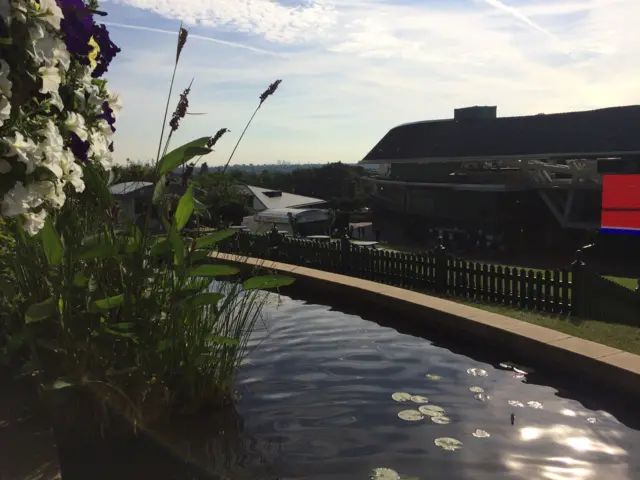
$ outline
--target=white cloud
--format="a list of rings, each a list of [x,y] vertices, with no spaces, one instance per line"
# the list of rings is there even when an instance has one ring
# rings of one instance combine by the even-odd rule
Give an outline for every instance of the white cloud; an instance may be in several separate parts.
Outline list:
[[[146,0],[130,0],[132,4],[145,3],[151,9],[183,20],[203,8],[203,23],[211,22],[214,4],[219,26],[253,34],[243,36],[242,46],[265,45],[260,36],[272,42],[266,49],[279,52],[279,44],[286,43],[286,56],[277,57],[216,43],[188,42],[177,81],[178,91],[195,75],[193,110],[208,112],[208,116],[187,118],[175,143],[226,127],[238,135],[257,101],[257,95],[276,77],[284,80],[280,91],[266,104],[237,154],[237,162],[270,162],[278,159],[320,161],[360,159],[391,126],[413,120],[450,117],[455,107],[482,104],[498,105],[499,115],[537,114],[640,103],[639,75],[640,33],[636,25],[640,12],[639,0],[533,0],[518,3],[518,12],[554,35],[545,35],[510,12],[490,6],[483,0],[468,3],[430,2],[401,5],[367,0],[343,0],[333,5],[312,3],[298,9],[261,1],[235,0],[184,0],[174,3]],[[113,81],[123,92],[127,104],[143,102],[146,108],[125,110],[118,134],[119,156],[149,157],[126,128],[159,123],[165,89],[170,76],[173,38],[154,39],[155,47],[151,52],[134,45],[125,45],[121,60],[116,62]],[[226,38],[224,30],[210,28],[198,32],[216,39]],[[218,158],[224,158],[232,144],[233,135],[219,146]],[[146,36],[166,37],[152,32],[139,32]],[[305,32],[305,24],[320,26]]]
[[[188,0],[184,1],[168,0],[118,0],[117,2],[154,12],[166,18],[177,19],[191,25],[200,25],[210,27],[226,27],[236,31],[260,35],[271,41],[289,43],[320,38],[336,22],[336,13],[330,4],[322,0],[310,0],[301,6],[289,7],[267,0]]]

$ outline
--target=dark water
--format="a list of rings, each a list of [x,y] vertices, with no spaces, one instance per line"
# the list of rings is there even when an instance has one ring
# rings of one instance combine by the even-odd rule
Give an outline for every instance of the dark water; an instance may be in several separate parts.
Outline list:
[[[587,408],[580,402],[559,396],[555,388],[527,383],[526,376],[449,351],[424,339],[406,335],[355,316],[285,297],[272,298],[265,326],[255,333],[249,354],[238,378],[238,410],[244,419],[242,447],[230,464],[229,478],[366,479],[376,467],[396,470],[402,478],[439,479],[608,480],[640,479],[640,431],[627,427],[606,411]],[[452,423],[436,424],[428,417],[418,421],[404,421],[397,416],[399,412],[421,406],[412,402],[398,403],[391,398],[395,391],[428,397],[428,405],[442,406]],[[442,450],[433,441],[447,436],[463,443],[462,448],[454,451]],[[481,387],[490,398],[481,402],[469,388]],[[467,371],[472,368],[485,370],[488,376],[472,376]],[[472,434],[479,429],[491,434],[481,439]],[[531,408],[527,402],[539,402],[543,408]],[[523,407],[508,404],[510,400],[523,403]],[[429,379],[425,374],[439,375],[439,380]]]

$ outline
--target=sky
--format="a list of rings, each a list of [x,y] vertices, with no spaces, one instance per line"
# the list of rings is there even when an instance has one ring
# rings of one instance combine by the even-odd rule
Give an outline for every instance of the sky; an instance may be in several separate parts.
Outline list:
[[[640,103],[640,0],[101,0],[113,41],[123,49],[106,74],[112,90],[119,92],[124,104],[116,129],[115,160],[147,161],[155,158],[175,56],[177,32],[181,22],[191,32],[179,63],[169,110],[174,109],[181,91],[193,80],[189,112],[203,114],[186,116],[171,142],[172,147],[215,132],[222,127],[231,129],[206,159],[209,165],[224,165],[265,88],[276,79],[283,79],[279,90],[263,104],[234,156],[233,163],[270,164],[282,159],[293,163],[356,162],[362,159],[391,127],[407,122],[452,117],[454,108],[477,105],[497,105],[499,117],[591,109]]]

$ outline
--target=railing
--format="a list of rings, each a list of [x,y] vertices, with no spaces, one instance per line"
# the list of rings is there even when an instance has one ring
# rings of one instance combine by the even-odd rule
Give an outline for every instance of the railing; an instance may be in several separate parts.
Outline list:
[[[406,253],[356,246],[345,240],[329,242],[287,238],[276,234],[256,235],[240,232],[220,246],[221,251],[283,262],[347,275],[418,291],[496,305],[556,314],[586,317],[614,323],[625,323],[640,325],[640,294],[589,271],[580,258],[568,268],[552,270],[533,270],[471,262],[451,256],[441,247],[422,253]]]

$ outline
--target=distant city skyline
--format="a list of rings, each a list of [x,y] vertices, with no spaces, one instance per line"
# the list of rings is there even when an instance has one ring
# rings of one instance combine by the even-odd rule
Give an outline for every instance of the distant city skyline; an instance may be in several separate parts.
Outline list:
[[[390,128],[410,121],[451,118],[454,108],[477,105],[497,105],[499,116],[562,112],[640,103],[640,89],[636,86],[640,73],[640,35],[636,24],[640,14],[639,0],[183,0],[174,3],[162,0],[103,0],[100,8],[110,14],[105,19],[113,39],[122,49],[107,75],[113,89],[121,93],[124,103],[115,138],[115,158],[120,164],[127,158],[150,158],[155,155],[175,53],[175,36],[181,20],[191,33],[182,56],[169,109],[174,109],[179,94],[194,79],[189,111],[204,114],[186,117],[173,140],[173,146],[212,133],[223,127],[231,129],[206,160],[212,166],[224,164],[266,86],[280,77],[284,81],[277,93],[264,104],[233,159],[235,163],[271,164],[282,158],[307,163],[358,162]]]

